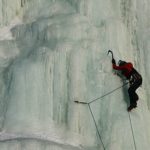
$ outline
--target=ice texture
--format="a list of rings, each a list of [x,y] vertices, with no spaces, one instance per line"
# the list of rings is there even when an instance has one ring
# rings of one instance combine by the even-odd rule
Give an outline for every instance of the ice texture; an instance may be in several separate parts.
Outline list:
[[[150,84],[150,71],[149,62],[150,56],[149,45],[150,29],[150,18],[149,14],[150,10],[150,0],[87,0],[12,0],[0,0],[0,150],[102,150],[149,150],[150,144],[150,102],[149,98],[150,94],[149,88]],[[126,81],[117,76],[115,71],[112,70],[111,57],[106,54],[109,49],[113,50],[114,54],[116,60],[122,59],[133,63],[135,67],[143,76],[143,85],[137,91],[139,96],[138,107],[130,113],[127,112],[127,106],[129,105],[128,86],[120,87],[128,81]],[[90,102],[94,100],[96,100],[88,105],[84,104],[74,103],[74,101]],[[90,112],[89,105],[92,112]]]

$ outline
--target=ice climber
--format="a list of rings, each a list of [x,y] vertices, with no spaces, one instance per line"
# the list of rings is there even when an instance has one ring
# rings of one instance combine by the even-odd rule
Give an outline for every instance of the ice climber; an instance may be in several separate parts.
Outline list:
[[[119,59],[118,65],[117,67],[116,62],[114,58],[112,60],[112,65],[113,69],[121,71],[122,75],[124,75],[129,81],[129,87],[128,92],[130,100],[130,105],[127,110],[130,111],[134,108],[138,107],[137,106],[137,102],[139,98],[136,92],[136,91],[142,84],[142,78],[140,74],[136,71],[131,62],[127,62],[120,60]]]

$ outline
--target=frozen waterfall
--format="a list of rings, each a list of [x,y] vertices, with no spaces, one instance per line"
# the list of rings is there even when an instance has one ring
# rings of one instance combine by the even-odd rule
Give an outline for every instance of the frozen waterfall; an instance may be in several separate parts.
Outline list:
[[[20,0],[0,0],[0,150],[102,150],[149,150],[150,144],[150,101],[148,98],[150,94],[148,90],[150,85],[150,71],[149,67],[150,51],[149,39],[150,35],[149,0],[113,0]],[[130,113],[126,112],[129,100],[127,91],[128,85],[122,87],[124,81],[116,75],[111,66],[111,58],[107,54],[108,49],[112,49],[116,60],[122,59],[133,63],[136,69],[142,74],[144,81],[142,87],[137,90],[139,96],[138,107]],[[73,103],[75,101],[81,101],[89,104]],[[89,102],[94,100],[90,105]]]

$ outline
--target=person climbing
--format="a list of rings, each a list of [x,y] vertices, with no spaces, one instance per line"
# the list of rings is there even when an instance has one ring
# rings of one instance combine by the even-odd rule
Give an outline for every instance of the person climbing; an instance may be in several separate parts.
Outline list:
[[[133,66],[134,65],[130,62],[126,62],[126,61],[119,60],[118,65],[117,67],[116,62],[114,58],[112,58],[112,65],[113,69],[121,71],[122,75],[124,75],[129,81],[129,85],[130,83],[129,87],[128,92],[130,100],[130,105],[127,110],[130,111],[134,108],[138,107],[137,106],[137,102],[139,98],[136,92],[136,91],[142,84],[142,77],[136,70]]]

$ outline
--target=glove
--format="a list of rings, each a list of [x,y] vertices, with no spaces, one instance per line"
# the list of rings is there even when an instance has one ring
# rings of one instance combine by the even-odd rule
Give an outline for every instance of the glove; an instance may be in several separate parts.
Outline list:
[[[112,64],[116,64],[116,62],[114,58],[112,60]]]

